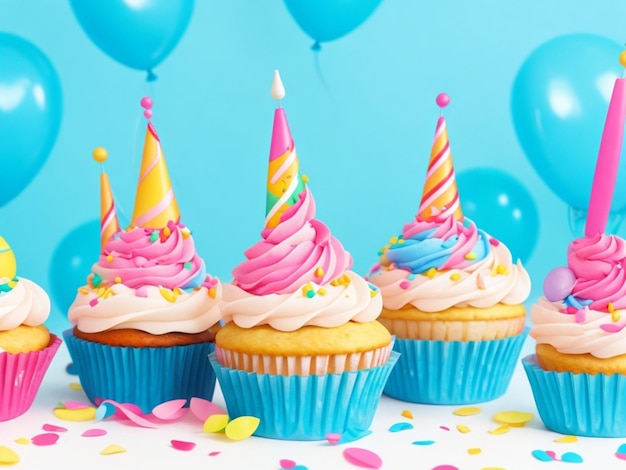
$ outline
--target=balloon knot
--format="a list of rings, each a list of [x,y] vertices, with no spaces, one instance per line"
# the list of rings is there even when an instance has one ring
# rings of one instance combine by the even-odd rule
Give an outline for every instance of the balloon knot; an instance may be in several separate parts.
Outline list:
[[[150,68],[147,72],[146,81],[149,82],[153,82],[157,80],[158,78],[158,77]]]
[[[321,44],[317,41],[316,40],[312,46],[311,45],[311,50],[315,52],[317,52],[321,51]]]

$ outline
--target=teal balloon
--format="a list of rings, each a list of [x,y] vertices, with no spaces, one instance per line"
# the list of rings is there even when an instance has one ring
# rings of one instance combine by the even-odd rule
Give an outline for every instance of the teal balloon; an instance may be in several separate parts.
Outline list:
[[[49,267],[49,275],[50,295],[55,306],[65,315],[76,296],[78,288],[85,285],[93,264],[97,262],[100,252],[100,223],[98,219],[86,222],[67,233],[54,250]]]
[[[521,182],[509,174],[496,169],[482,167],[466,170],[460,173],[456,177],[463,215],[474,221],[478,227],[506,245],[510,250],[514,260],[521,259],[522,262],[527,262],[535,247],[539,232],[539,217],[536,205],[530,193]]]
[[[351,32],[363,23],[378,7],[382,0],[284,0],[287,10],[302,30],[310,37],[316,41],[314,47],[319,49],[319,43],[335,40]]]
[[[62,113],[62,98],[61,83],[51,62],[43,52],[29,41],[12,34],[0,33],[0,207],[4,206],[24,190],[41,169],[51,153],[60,128]]]
[[[164,60],[177,45],[184,34],[192,17],[195,0],[70,0],[70,4],[76,18],[84,31],[94,44],[113,59],[122,64],[135,69],[148,71],[148,80],[155,79],[152,69]]]
[[[511,95],[511,111],[514,128],[520,144],[526,156],[540,177],[561,200],[574,209],[584,210],[588,207],[593,177],[603,128],[615,79],[622,76],[622,68],[618,59],[624,46],[602,36],[590,34],[571,34],[554,38],[539,46],[525,59],[514,80]],[[615,190],[611,212],[620,212],[626,209],[626,191]],[[621,165],[617,177],[616,188],[626,187],[626,165]]]

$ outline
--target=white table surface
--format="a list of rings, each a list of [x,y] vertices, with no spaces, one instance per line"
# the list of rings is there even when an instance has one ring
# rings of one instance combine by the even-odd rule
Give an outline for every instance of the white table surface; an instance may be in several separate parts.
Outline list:
[[[73,422],[60,420],[52,412],[59,402],[74,400],[87,402],[84,392],[71,389],[69,383],[78,382],[78,378],[65,372],[70,360],[66,347],[62,345],[49,369],[33,407],[22,416],[0,424],[0,446],[7,446],[19,454],[20,462],[7,468],[24,469],[61,468],[116,469],[171,469],[175,468],[240,469],[281,469],[280,459],[289,459],[308,469],[359,469],[344,459],[343,450],[349,447],[360,447],[374,452],[382,458],[384,469],[430,469],[446,464],[462,469],[486,469],[583,468],[603,469],[626,468],[626,462],[615,457],[615,452],[626,439],[579,438],[573,443],[553,442],[562,435],[546,430],[538,415],[526,377],[520,362],[506,395],[496,400],[478,405],[482,412],[476,415],[461,417],[451,413],[460,406],[439,406],[410,404],[383,396],[369,435],[355,442],[333,446],[326,442],[291,442],[252,437],[242,441],[232,441],[222,434],[205,434],[201,422],[190,413],[180,420],[158,424],[156,429],[141,428],[129,422],[110,418],[100,421]],[[495,413],[508,410],[534,412],[535,418],[522,428],[512,428],[506,434],[494,435],[487,432],[500,426],[492,418]],[[15,443],[17,438],[29,438],[45,432],[42,427],[45,423],[65,427],[56,444],[48,446]],[[532,450],[553,450],[558,457],[566,452],[575,452],[583,458],[584,463],[542,462],[533,457]],[[176,450],[169,444],[172,439],[194,442],[196,447],[189,451]],[[127,452],[101,456],[101,451],[111,444],[121,445]],[[93,427],[107,430],[107,434],[99,437],[81,437],[82,432]],[[390,426],[400,422],[411,422],[415,428],[398,432],[389,432]],[[218,384],[213,402],[218,405],[225,406]],[[532,352],[533,343],[530,338],[525,344],[522,356]],[[436,441],[432,445],[420,446],[411,443],[426,440]],[[401,417],[402,410],[410,410],[414,419]],[[466,425],[471,432],[460,433],[456,425]],[[479,448],[481,452],[475,455],[468,454],[469,448]]]

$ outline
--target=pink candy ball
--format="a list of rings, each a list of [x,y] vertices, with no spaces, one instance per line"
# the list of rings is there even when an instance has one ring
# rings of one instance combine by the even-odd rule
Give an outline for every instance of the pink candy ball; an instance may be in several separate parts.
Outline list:
[[[146,109],[150,109],[152,107],[153,103],[152,99],[149,97],[143,97],[140,102],[141,106]]]
[[[450,102],[450,98],[448,94],[444,93],[440,93],[436,98],[436,103],[439,107],[443,108],[447,106]]]
[[[561,301],[571,294],[576,281],[576,275],[567,267],[557,267],[548,273],[544,280],[543,287],[545,297],[550,301]]]

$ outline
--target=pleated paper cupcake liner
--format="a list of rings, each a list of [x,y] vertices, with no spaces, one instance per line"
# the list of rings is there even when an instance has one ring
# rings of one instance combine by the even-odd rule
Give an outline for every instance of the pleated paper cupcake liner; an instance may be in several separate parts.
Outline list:
[[[528,333],[528,327],[521,334],[512,337],[493,340],[460,342],[454,341],[439,341],[396,339],[393,349],[400,353],[400,357],[385,386],[384,393],[389,396],[403,401],[428,404],[451,405],[471,404],[489,401],[502,396],[508,388],[524,342]]]
[[[529,380],[539,414],[545,426],[553,431],[568,435],[599,437],[626,437],[626,376],[619,374],[608,375],[602,374],[593,375],[584,373],[576,374],[569,372],[545,371],[539,366],[535,354],[523,358],[522,363]]]
[[[384,385],[399,356],[393,351],[387,363],[374,368],[336,374],[301,376],[290,376],[262,374],[232,369],[220,365],[214,354],[209,357],[218,379],[231,419],[241,416],[254,416],[260,418],[260,424],[254,435],[268,438],[299,441],[324,440],[329,433],[342,434],[342,443],[357,439],[367,434],[380,400]]]
[[[83,340],[74,336],[71,329],[64,332],[65,341],[78,374],[82,386],[89,400],[93,403],[108,399],[123,403],[131,403],[139,406],[144,413],[149,413],[157,404],[176,399],[190,399],[195,397],[212,400],[216,379],[213,370],[208,363],[207,356],[214,351],[214,343],[201,343],[182,346],[162,347],[128,347],[110,346]]]
[[[62,341],[56,335],[50,334],[50,343],[44,350],[18,354],[0,353],[0,421],[6,421],[21,415],[31,407],[47,370],[53,359]]]

